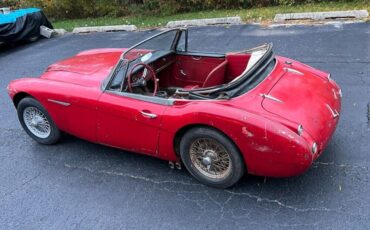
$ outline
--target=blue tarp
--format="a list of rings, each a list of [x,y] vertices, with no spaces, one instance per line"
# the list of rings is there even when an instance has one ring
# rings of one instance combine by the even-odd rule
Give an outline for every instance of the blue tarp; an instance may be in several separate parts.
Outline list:
[[[8,14],[0,14],[0,24],[3,24],[16,22],[16,19],[30,13],[38,12],[41,10],[37,8],[28,8],[26,9],[21,9],[12,11]]]

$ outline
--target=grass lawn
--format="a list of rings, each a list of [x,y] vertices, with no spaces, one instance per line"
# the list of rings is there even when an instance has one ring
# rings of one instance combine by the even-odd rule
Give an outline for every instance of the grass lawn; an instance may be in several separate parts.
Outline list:
[[[370,12],[370,0],[355,0],[350,2],[330,2],[330,1],[318,3],[298,5],[294,6],[281,6],[230,10],[224,10],[204,11],[179,14],[169,16],[153,15],[135,15],[124,17],[114,18],[110,17],[63,20],[53,21],[54,28],[63,28],[70,32],[74,27],[89,26],[121,25],[128,24],[133,24],[140,28],[160,27],[166,25],[168,21],[176,20],[208,18],[234,16],[240,16],[244,22],[270,22],[274,17],[276,13],[310,12],[315,11],[325,11],[348,10],[353,10],[366,9]]]

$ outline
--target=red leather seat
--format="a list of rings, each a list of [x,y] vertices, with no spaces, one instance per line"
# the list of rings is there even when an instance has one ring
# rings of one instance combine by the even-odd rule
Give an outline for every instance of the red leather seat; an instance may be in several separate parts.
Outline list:
[[[225,84],[225,78],[226,68],[228,63],[229,62],[225,60],[217,66],[209,73],[204,82],[202,86],[202,88],[214,86],[223,84],[224,82]],[[189,90],[200,88],[200,86],[198,85],[186,85],[184,88],[184,89]]]
[[[202,87],[209,87],[223,84],[225,81],[225,77],[226,69],[228,62],[226,60],[220,64],[211,71],[204,82]]]
[[[228,65],[227,72],[225,78],[225,83],[227,83],[231,81],[243,73],[244,69],[245,70],[250,58],[250,54],[248,53],[227,53],[226,56],[226,60],[228,61]]]

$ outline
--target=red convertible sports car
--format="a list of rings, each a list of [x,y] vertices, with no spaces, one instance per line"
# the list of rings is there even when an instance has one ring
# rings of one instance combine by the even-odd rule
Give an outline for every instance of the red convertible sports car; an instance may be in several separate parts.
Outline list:
[[[222,54],[214,53],[192,52],[188,50],[188,33],[186,29],[173,29],[155,35],[127,49],[98,49],[81,52],[75,56],[52,65],[38,78],[25,78],[12,81],[7,88],[10,96],[17,110],[20,123],[29,136],[42,144],[54,144],[60,139],[62,131],[86,140],[117,148],[149,155],[169,161],[171,165],[181,166],[180,161],[196,179],[209,186],[224,188],[232,186],[247,172],[251,174],[272,177],[284,177],[298,175],[306,171],[315,159],[319,157],[328,143],[338,123],[342,96],[341,89],[331,78],[329,74],[293,60],[273,55],[271,43],[244,51]]]

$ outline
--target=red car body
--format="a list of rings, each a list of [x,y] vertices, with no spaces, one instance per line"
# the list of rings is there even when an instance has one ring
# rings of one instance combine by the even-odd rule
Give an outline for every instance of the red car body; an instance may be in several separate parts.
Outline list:
[[[190,100],[182,99],[176,100],[169,106],[118,95],[105,91],[102,87],[103,82],[111,72],[125,49],[96,49],[80,53],[73,57],[52,65],[38,78],[25,78],[13,81],[8,86],[9,94],[15,105],[25,96],[32,96],[44,106],[60,130],[89,141],[130,151],[149,155],[170,161],[179,161],[178,140],[185,131],[194,126],[207,126],[219,130],[233,141],[240,151],[249,174],[276,177],[297,176],[307,170],[314,160],[318,158],[327,145],[338,123],[341,106],[341,91],[338,85],[330,78],[330,74],[320,71],[296,61],[287,58],[275,56],[276,63],[272,71],[258,86],[239,96],[223,100]],[[208,71],[206,65],[212,62],[213,57],[203,57],[203,63],[197,65],[186,61],[192,60],[189,55],[176,55],[175,63],[192,66],[193,71]],[[193,78],[185,82],[178,80],[177,85],[187,85],[197,83]],[[143,116],[142,112],[157,114],[157,118],[153,119]],[[235,68],[229,71],[241,72]]]

